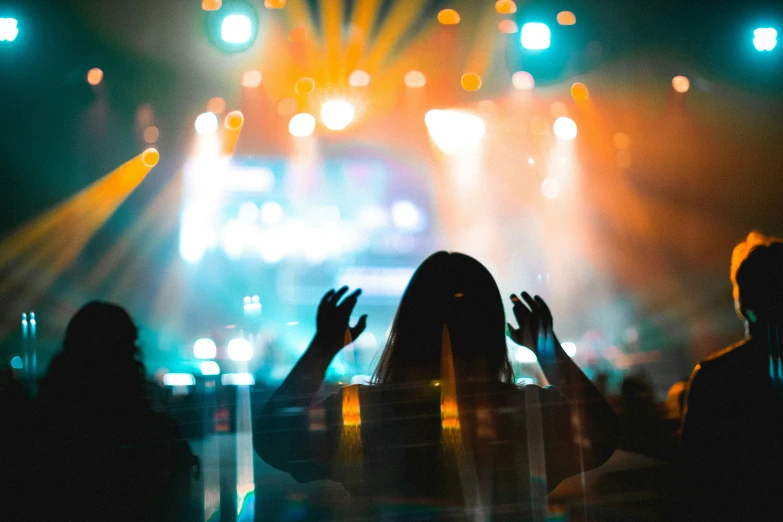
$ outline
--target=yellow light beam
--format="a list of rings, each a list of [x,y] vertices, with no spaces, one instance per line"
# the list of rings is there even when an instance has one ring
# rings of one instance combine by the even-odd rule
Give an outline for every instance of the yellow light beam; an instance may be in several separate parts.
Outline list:
[[[381,28],[369,54],[366,67],[370,74],[380,69],[388,55],[394,46],[410,27],[413,21],[417,19],[421,14],[428,2],[396,2],[390,10]]]
[[[371,31],[378,14],[380,5],[380,0],[363,0],[354,4],[353,16],[350,26],[349,40],[347,49],[346,60],[346,70],[349,72],[355,69],[358,65],[362,57]]]
[[[342,28],[343,0],[319,0],[327,63],[326,78],[326,82],[330,84],[340,81],[341,73],[344,74],[343,68],[344,64],[341,63],[342,53]]]

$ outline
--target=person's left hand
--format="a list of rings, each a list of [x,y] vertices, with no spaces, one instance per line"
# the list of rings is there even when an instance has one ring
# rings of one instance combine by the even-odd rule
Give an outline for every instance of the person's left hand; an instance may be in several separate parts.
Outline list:
[[[341,298],[346,294],[349,288],[345,286],[336,291],[332,289],[325,294],[319,305],[317,315],[317,329],[316,336],[330,353],[332,355],[336,354],[341,349],[351,343],[365,330],[366,326],[367,315],[362,315],[353,328],[348,323],[362,289],[357,289],[340,302]]]
[[[545,362],[554,359],[555,345],[552,314],[542,298],[538,296],[532,297],[526,292],[521,293],[522,300],[512,293],[511,297],[514,315],[520,328],[515,328],[509,323],[508,328],[509,334],[516,343],[526,347],[535,353],[540,362]]]

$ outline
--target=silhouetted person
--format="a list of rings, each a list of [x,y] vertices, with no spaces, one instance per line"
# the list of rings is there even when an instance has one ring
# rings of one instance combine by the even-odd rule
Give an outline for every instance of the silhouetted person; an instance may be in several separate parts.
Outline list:
[[[8,520],[17,520],[24,507],[24,497],[27,469],[24,457],[29,452],[30,416],[30,402],[23,383],[17,378],[13,369],[8,366],[0,367],[0,503],[1,509],[0,518],[7,517]]]
[[[552,333],[551,315],[541,298],[511,296],[519,329],[508,327],[515,341],[536,350],[547,378],[567,395],[571,403],[555,388],[515,387],[507,350],[505,314],[499,290],[490,273],[478,261],[462,254],[439,252],[426,259],[413,276],[403,296],[371,386],[346,386],[320,403],[314,401],[333,356],[365,330],[366,315],[350,328],[348,321],[360,295],[358,289],[341,301],[348,288],[327,292],[318,309],[316,335],[307,350],[255,421],[255,450],[269,464],[292,474],[297,480],[333,479],[342,483],[352,494],[357,512],[370,516],[416,520],[459,519],[536,519],[544,517],[546,495],[564,478],[601,464],[612,454],[617,444],[616,419],[608,404],[562,349]]]
[[[731,276],[737,313],[746,323],[746,339],[708,357],[695,367],[688,386],[681,447],[681,459],[688,498],[686,507],[692,516],[705,520],[777,520],[781,517],[780,498],[783,482],[783,413],[780,390],[781,377],[780,346],[783,321],[783,242],[754,232],[735,248],[732,259]]]
[[[92,301],[76,313],[67,328],[62,352],[54,357],[46,375],[40,382],[36,411],[38,417],[33,482],[35,493],[31,508],[40,520],[157,520],[187,519],[186,507],[191,470],[196,461],[173,419],[151,409],[145,370],[137,343],[137,329],[128,314],[116,305]]]

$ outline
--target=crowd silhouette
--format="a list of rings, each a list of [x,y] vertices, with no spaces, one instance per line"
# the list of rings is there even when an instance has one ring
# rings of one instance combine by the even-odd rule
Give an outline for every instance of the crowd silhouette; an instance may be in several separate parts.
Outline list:
[[[747,338],[699,362],[687,384],[675,383],[663,410],[643,375],[631,375],[623,381],[620,398],[606,397],[566,353],[555,334],[553,317],[543,298],[525,293],[511,294],[508,302],[517,324],[507,324],[502,295],[491,273],[479,261],[460,253],[436,252],[419,265],[403,295],[372,379],[323,394],[326,371],[337,354],[361,335],[370,319],[365,315],[349,323],[362,292],[344,287],[326,292],[318,306],[315,335],[306,351],[271,397],[253,412],[252,447],[262,460],[303,483],[326,478],[341,483],[350,494],[349,520],[546,520],[555,515],[549,493],[577,476],[585,489],[591,470],[607,468],[598,489],[612,486],[612,461],[637,453],[671,464],[677,493],[665,518],[691,520],[775,520],[778,516],[777,500],[783,481],[783,365],[780,342],[783,313],[783,241],[753,232],[734,249],[731,274],[737,313],[746,325]],[[62,346],[31,397],[10,368],[0,369],[0,498],[9,520],[203,520],[203,507],[193,500],[193,487],[201,466],[175,419],[152,403],[153,390],[137,344],[138,330],[128,313],[115,304],[91,302],[78,311],[68,325]],[[534,351],[549,386],[516,385],[507,345],[507,336]],[[599,511],[590,517],[575,515],[573,520],[602,519]],[[625,519],[615,511],[605,519]]]

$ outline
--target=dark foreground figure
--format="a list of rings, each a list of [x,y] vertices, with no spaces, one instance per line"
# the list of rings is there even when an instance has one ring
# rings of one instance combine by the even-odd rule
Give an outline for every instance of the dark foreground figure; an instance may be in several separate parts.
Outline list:
[[[690,520],[780,520],[783,516],[780,502],[783,485],[783,368],[781,364],[781,344],[783,333],[783,241],[752,233],[734,251],[731,274],[737,311],[746,324],[746,339],[703,360],[695,368],[689,383],[680,452],[687,496],[684,512]]]
[[[371,386],[347,386],[318,403],[315,399],[332,358],[365,329],[366,315],[350,328],[349,319],[360,294],[359,290],[342,299],[348,288],[327,292],[318,309],[317,332],[310,346],[255,422],[255,449],[265,461],[303,481],[330,479],[340,481],[353,495],[355,515],[390,520],[544,520],[547,495],[562,479],[602,464],[617,446],[617,421],[608,403],[560,347],[553,333],[551,315],[541,298],[511,296],[519,328],[508,327],[514,340],[536,351],[551,387],[515,386],[507,352],[505,315],[499,289],[489,272],[477,261],[465,255],[439,252],[426,259],[416,272],[404,294]]]

